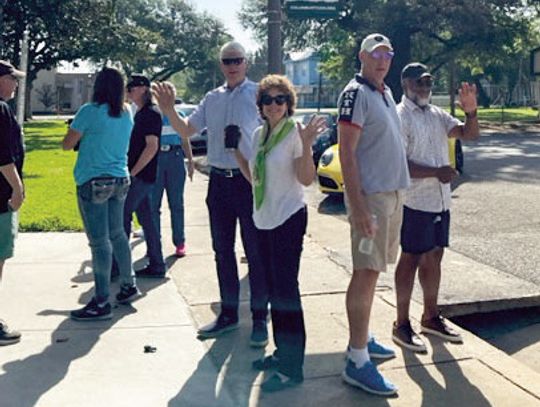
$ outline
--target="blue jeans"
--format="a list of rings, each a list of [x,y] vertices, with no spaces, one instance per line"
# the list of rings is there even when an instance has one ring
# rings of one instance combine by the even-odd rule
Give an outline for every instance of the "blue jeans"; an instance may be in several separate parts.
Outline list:
[[[155,223],[152,218],[151,209],[151,196],[153,187],[153,183],[146,182],[135,177],[131,178],[132,183],[127,196],[124,209],[124,227],[126,235],[130,237],[131,231],[132,214],[135,212],[138,220],[142,226],[147,247],[147,253],[149,260],[149,267],[157,273],[165,272],[165,263],[163,258],[161,242],[159,232]]]
[[[230,178],[211,172],[210,176],[208,194],[206,200],[209,212],[212,241],[216,264],[220,290],[222,313],[234,319],[238,318],[239,292],[240,288],[237,263],[234,249],[235,243],[237,221],[239,221],[241,236],[249,267],[250,302],[253,319],[265,319],[267,314],[268,300],[268,291],[264,271],[258,249],[256,229],[252,217],[253,205],[251,187],[247,180],[240,174],[234,176]]]
[[[120,275],[120,284],[125,285],[135,285],[134,274],[131,259],[131,252],[128,240],[123,227],[123,216],[124,204],[129,188],[129,178],[104,177],[91,180],[77,187],[78,204],[87,237],[92,254],[92,261],[95,284],[95,297],[98,302],[104,302],[108,300],[110,287],[110,277],[112,254],[117,259]]]
[[[184,160],[184,154],[180,144],[167,151],[159,151],[157,177],[152,193],[152,216],[157,227],[158,233],[161,233],[160,221],[162,200],[164,192],[166,189],[168,203],[170,208],[172,231],[172,239],[175,246],[185,243],[184,220],[184,198],[183,198],[186,175],[186,170]]]

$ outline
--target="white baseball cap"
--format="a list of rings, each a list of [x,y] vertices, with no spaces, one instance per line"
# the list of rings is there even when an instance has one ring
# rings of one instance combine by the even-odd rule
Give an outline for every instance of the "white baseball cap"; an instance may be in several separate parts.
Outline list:
[[[376,32],[365,37],[362,41],[360,51],[364,51],[371,52],[377,48],[381,46],[385,46],[392,50],[393,48],[389,39],[385,36]]]

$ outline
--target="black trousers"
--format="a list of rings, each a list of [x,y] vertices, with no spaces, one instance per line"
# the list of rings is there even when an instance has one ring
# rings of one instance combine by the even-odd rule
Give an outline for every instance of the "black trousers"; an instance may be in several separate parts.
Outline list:
[[[300,260],[307,223],[307,209],[304,207],[291,216],[287,221],[275,229],[269,230],[257,229],[258,243],[269,288],[274,339],[277,350],[275,355],[279,360],[279,372],[296,379],[303,379],[303,369],[306,335],[298,281]]]
[[[208,193],[206,201],[209,212],[211,233],[221,297],[221,312],[234,319],[238,319],[239,295],[240,287],[237,262],[234,249],[237,223],[239,223],[241,237],[248,263],[250,291],[250,302],[253,319],[266,319],[268,303],[268,291],[260,254],[259,254],[255,227],[252,216],[253,205],[251,187],[248,181],[239,173],[231,178],[211,172],[210,176]]]

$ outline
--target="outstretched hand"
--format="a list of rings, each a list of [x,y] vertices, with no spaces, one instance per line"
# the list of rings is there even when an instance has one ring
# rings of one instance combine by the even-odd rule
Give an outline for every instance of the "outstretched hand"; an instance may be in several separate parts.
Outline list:
[[[469,83],[463,82],[458,92],[459,96],[459,100],[458,104],[461,109],[466,113],[471,113],[477,110],[477,89],[475,84],[470,85]]]
[[[166,111],[172,109],[174,109],[174,105],[176,97],[176,92],[175,88],[173,84],[169,82],[156,82],[152,84],[152,93],[155,97],[161,110]]]
[[[298,122],[297,125],[298,132],[303,143],[307,145],[311,146],[313,142],[317,136],[325,131],[327,127],[325,118],[321,116],[313,115],[310,120],[308,124],[304,127]]]

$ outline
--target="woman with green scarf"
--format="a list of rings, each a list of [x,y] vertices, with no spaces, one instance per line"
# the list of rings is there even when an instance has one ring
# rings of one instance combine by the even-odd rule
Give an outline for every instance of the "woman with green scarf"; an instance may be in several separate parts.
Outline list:
[[[246,178],[251,181],[254,199],[253,219],[256,227],[259,247],[269,288],[274,339],[276,350],[273,354],[252,363],[256,370],[278,369],[261,387],[264,392],[277,391],[300,384],[303,380],[303,367],[305,348],[305,329],[298,282],[300,260],[307,223],[307,210],[304,198],[303,187],[311,184],[315,177],[311,146],[317,135],[324,131],[326,124],[324,118],[313,117],[307,126],[303,127],[291,118],[295,108],[296,96],[293,86],[286,77],[279,75],[268,75],[260,81],[257,96],[257,105],[265,123],[255,131],[253,140],[254,150],[252,157],[245,157],[236,149],[239,167]]]

